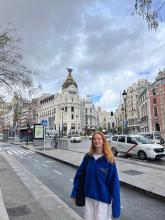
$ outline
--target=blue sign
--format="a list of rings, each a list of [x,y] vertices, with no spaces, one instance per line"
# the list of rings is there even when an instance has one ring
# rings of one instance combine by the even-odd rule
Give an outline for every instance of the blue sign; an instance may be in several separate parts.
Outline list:
[[[128,124],[128,120],[125,119],[124,121],[124,125],[126,128]]]
[[[48,120],[44,119],[43,120],[42,118],[41,123],[43,126],[47,126],[48,124]]]

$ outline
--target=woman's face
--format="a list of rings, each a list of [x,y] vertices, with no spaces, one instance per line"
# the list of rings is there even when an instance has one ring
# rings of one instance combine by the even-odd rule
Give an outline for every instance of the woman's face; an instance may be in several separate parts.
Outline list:
[[[93,138],[93,143],[96,153],[102,153],[103,147],[103,140],[101,135],[99,134],[95,134]]]

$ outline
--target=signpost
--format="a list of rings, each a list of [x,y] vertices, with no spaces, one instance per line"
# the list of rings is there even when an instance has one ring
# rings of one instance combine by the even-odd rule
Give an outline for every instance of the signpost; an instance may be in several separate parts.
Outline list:
[[[45,127],[47,126],[48,122],[46,119],[42,119],[41,122],[42,125],[44,129],[44,152],[45,150]]]

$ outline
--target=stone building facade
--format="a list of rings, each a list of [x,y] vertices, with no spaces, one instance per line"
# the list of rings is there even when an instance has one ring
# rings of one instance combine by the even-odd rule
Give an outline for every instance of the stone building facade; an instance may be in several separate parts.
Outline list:
[[[39,123],[42,119],[47,119],[48,121],[48,128],[49,130],[54,129],[58,131],[59,132],[63,132],[64,136],[70,133],[81,132],[82,132],[87,128],[96,128],[97,122],[97,117],[94,105],[88,96],[84,98],[80,98],[79,96],[77,83],[74,80],[72,76],[72,70],[68,68],[68,74],[67,79],[63,82],[61,93],[57,93],[54,95],[47,96],[39,99],[38,110],[37,108],[38,119]]]
[[[138,114],[139,116],[138,101],[138,96],[144,88],[145,87],[148,85],[149,85],[149,83],[148,81],[144,79],[141,79],[137,81],[139,82],[133,84],[132,86],[128,87],[127,91],[126,106],[127,119],[128,123],[127,128],[128,126],[128,132],[131,133],[135,133],[139,131],[140,131],[139,119]]]
[[[146,87],[139,93],[138,98],[138,118],[140,130],[138,131],[143,132],[147,132],[151,131],[151,121],[150,104],[149,95],[149,91],[148,87]]]
[[[165,139],[165,70],[159,72],[154,83],[152,84],[151,85],[149,89],[149,98],[150,104],[149,109],[151,114],[150,125],[151,125],[150,128],[151,131],[160,131],[163,138],[164,137]]]
[[[107,131],[107,130],[111,131],[109,130],[113,131],[115,128],[115,115],[114,117],[113,112],[103,111],[102,110],[100,106],[98,106],[97,109],[98,124],[98,128],[102,128],[102,129]]]

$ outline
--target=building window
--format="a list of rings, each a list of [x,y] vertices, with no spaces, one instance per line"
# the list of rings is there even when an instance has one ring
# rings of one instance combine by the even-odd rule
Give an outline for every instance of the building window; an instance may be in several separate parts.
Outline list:
[[[65,107],[65,112],[67,112],[67,107]]]
[[[154,107],[154,116],[157,117],[158,116],[157,107]]]
[[[71,123],[71,129],[75,129],[75,123]]]
[[[72,105],[71,110],[71,112],[74,112],[74,107]]]
[[[87,112],[87,107],[86,109],[86,114]]]
[[[152,94],[155,95],[156,95],[156,91],[155,87],[152,91]]]
[[[153,100],[153,104],[157,104],[157,99],[155,97]]]
[[[74,114],[72,114],[71,117],[72,121],[74,118]]]
[[[72,101],[73,103],[73,99],[72,97]]]

